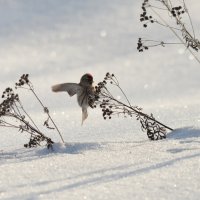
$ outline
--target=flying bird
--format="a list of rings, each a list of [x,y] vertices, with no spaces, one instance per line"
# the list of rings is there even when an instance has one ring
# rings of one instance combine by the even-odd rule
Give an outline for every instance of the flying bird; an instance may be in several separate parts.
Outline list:
[[[92,86],[93,82],[93,77],[91,74],[87,73],[82,76],[80,80],[80,83],[63,83],[55,85],[52,86],[52,91],[55,92],[68,92],[69,95],[72,96],[76,94],[77,94],[77,100],[79,105],[82,109],[82,125],[83,123],[83,122],[88,116],[87,108],[89,107],[89,96],[94,94],[94,87]]]

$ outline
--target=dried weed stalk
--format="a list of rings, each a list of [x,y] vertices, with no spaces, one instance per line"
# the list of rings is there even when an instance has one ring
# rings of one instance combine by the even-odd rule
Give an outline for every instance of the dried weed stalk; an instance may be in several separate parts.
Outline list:
[[[146,131],[147,135],[150,140],[157,140],[166,138],[167,129],[169,130],[173,130],[173,129],[156,120],[153,115],[154,114],[148,115],[142,112],[142,108],[141,108],[137,106],[132,106],[126,95],[120,86],[118,81],[114,74],[107,73],[103,81],[98,83],[98,84],[95,88],[95,92],[93,96],[90,96],[89,100],[91,108],[96,108],[98,105],[102,110],[102,114],[105,120],[106,119],[110,119],[113,117],[111,116],[120,115],[132,117],[135,116],[138,121],[140,122],[142,131]],[[112,94],[107,87],[110,83],[111,84],[117,87],[122,93],[126,99],[127,103],[122,102],[113,96]]]
[[[48,148],[52,147],[53,142],[50,137],[45,136],[43,132],[39,130],[38,126],[36,124],[28,113],[23,106],[20,100],[19,96],[12,88],[8,87],[3,93],[2,95],[3,101],[0,105],[0,126],[5,127],[15,128],[19,130],[21,132],[25,132],[30,134],[30,138],[28,143],[23,145],[25,146],[23,147],[29,147],[29,148],[38,146],[44,143],[46,144]],[[47,115],[47,119],[45,121],[43,125],[48,129],[52,129],[56,128],[58,132],[60,135],[62,141],[64,142],[64,141],[61,134],[56,125],[52,119],[49,113],[49,111],[47,107],[45,107],[35,92],[32,84],[29,79],[29,75],[27,74],[23,74],[19,80],[15,85],[15,89],[27,89],[31,91],[42,106],[44,110],[44,111]],[[51,121],[54,126],[53,128],[49,126],[49,120]]]

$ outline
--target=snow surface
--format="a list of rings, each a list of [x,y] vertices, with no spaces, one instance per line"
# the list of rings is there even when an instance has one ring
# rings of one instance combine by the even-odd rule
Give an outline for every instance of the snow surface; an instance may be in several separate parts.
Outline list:
[[[1,93],[8,86],[12,87],[22,73],[29,73],[38,95],[49,109],[65,140],[66,144],[61,144],[59,136],[55,133],[47,130],[46,134],[56,142],[51,152],[44,147],[29,149],[23,148],[23,144],[27,142],[29,136],[10,129],[1,128],[0,147],[0,199],[30,199],[63,199],[76,200],[83,199],[94,200],[143,199],[153,200],[158,199],[169,200],[200,199],[200,100],[199,84],[200,66],[182,46],[159,47],[141,54],[136,51],[137,37],[144,36],[156,39],[162,39],[162,35],[170,40],[174,36],[164,29],[153,27],[144,30],[139,22],[139,15],[141,11],[141,1],[121,0],[44,0],[0,0],[0,63]],[[84,73],[89,72],[93,75],[96,83],[102,80],[107,71],[116,74],[123,88],[132,104],[143,107],[145,113],[152,113],[159,120],[176,130],[169,132],[166,140],[152,142],[148,140],[146,134],[142,132],[137,121],[130,119],[117,118],[106,121],[102,119],[100,110],[89,110],[89,117],[81,127],[81,112],[76,103],[75,97],[71,98],[65,93],[56,94],[51,92],[51,85],[62,82],[77,82]],[[27,91],[20,91],[23,103],[36,122],[41,123],[45,118],[41,108]],[[199,37],[199,13],[200,1],[192,0],[189,6],[196,30]],[[121,97],[120,92],[116,92],[117,96]]]

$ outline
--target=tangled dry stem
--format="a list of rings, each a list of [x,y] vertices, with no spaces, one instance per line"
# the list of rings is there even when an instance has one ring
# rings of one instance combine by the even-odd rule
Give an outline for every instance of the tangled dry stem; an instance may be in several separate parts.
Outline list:
[[[142,131],[146,131],[147,135],[150,140],[157,140],[166,138],[167,129],[169,130],[173,130],[173,129],[156,120],[153,115],[154,114],[148,115],[142,112],[142,108],[141,108],[137,106],[132,106],[126,95],[120,86],[119,82],[114,74],[107,73],[103,81],[99,83],[98,84],[95,88],[95,92],[94,95],[90,96],[89,100],[91,108],[95,108],[98,106],[100,107],[102,111],[102,115],[105,120],[107,119],[111,119],[113,116],[117,115],[121,115],[125,117],[130,116],[128,117],[133,117],[134,115],[139,122],[140,122]],[[125,98],[127,102],[128,103],[125,103],[119,100],[112,95],[108,88],[108,84],[114,85],[115,86],[121,91]]]
[[[8,87],[3,93],[2,95],[3,101],[0,105],[0,126],[5,127],[15,128],[19,131],[23,133],[24,132],[30,134],[30,138],[28,142],[29,143],[24,144],[24,147],[28,147],[29,148],[39,146],[44,143],[48,148],[52,147],[52,145],[54,142],[41,131],[40,130],[34,121],[25,109],[22,104],[19,97],[12,88]],[[47,119],[45,120],[43,124],[46,128],[51,129],[57,128],[58,127],[54,125],[55,123],[53,122],[54,127],[49,126],[49,120],[53,121],[49,113],[48,107],[44,107],[44,106],[39,98],[36,94],[34,90],[33,86],[29,79],[29,75],[27,74],[23,74],[15,85],[15,89],[26,89],[31,91],[39,102],[43,107],[44,111],[47,115]]]

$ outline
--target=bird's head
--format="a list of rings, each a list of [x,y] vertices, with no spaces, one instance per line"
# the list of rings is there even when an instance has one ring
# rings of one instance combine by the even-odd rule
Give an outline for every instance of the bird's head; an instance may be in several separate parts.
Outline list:
[[[84,86],[91,86],[93,82],[93,76],[91,74],[87,73],[88,74],[85,74],[81,77],[80,84]]]

